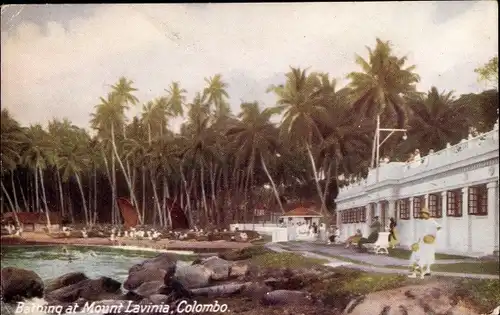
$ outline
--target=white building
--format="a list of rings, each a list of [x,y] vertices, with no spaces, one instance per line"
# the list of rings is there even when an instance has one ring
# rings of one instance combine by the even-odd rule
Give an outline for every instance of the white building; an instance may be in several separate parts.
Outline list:
[[[337,224],[341,228],[341,241],[354,234],[360,228],[365,236],[369,234],[369,223],[375,215],[379,215],[384,227],[388,225],[390,216],[396,219],[401,246],[408,246],[415,242],[419,225],[419,212],[425,204],[434,218],[442,227],[437,238],[437,251],[447,253],[457,253],[473,256],[489,255],[499,250],[499,193],[498,188],[499,166],[498,120],[493,131],[461,141],[460,143],[430,154],[410,163],[393,162],[382,164],[377,168],[370,170],[367,178],[341,189],[337,198]]]

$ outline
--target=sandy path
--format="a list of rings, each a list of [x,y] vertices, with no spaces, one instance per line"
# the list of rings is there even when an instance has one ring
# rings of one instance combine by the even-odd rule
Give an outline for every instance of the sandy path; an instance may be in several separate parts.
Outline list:
[[[200,249],[207,250],[236,249],[240,249],[253,246],[249,243],[220,241],[188,241],[166,240],[165,239],[155,242],[147,240],[132,240],[123,238],[119,238],[117,241],[113,242],[106,238],[73,238],[69,239],[61,238],[53,238],[44,233],[24,232],[22,238],[15,238],[2,236],[1,240],[1,244],[5,245],[9,244],[42,245],[56,244],[75,245],[104,245],[108,246],[113,245],[118,245],[133,246],[160,249],[193,250]]]

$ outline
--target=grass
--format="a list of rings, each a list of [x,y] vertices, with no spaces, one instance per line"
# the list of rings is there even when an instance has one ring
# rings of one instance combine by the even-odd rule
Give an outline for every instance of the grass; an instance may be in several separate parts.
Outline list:
[[[311,258],[292,253],[266,253],[264,254],[255,256],[250,259],[251,263],[260,267],[269,268],[306,268],[319,266],[329,262],[325,259]]]
[[[389,249],[389,255],[387,256],[403,259],[408,259],[411,255],[411,251],[405,249],[395,248],[393,249]],[[452,255],[440,253],[436,253],[435,255],[435,259],[438,260],[467,260],[472,258],[464,256],[456,255]]]
[[[345,268],[336,268],[335,273],[332,277],[326,281],[316,283],[313,287],[314,290],[322,291],[327,295],[333,296],[354,295],[362,295],[374,292],[398,288],[408,284],[408,278],[403,275],[371,273]]]

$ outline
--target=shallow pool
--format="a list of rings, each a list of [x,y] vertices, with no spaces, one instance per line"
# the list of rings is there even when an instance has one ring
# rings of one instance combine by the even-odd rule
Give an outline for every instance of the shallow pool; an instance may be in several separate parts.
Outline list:
[[[150,251],[129,250],[104,247],[90,246],[86,247],[80,246],[60,246],[2,246],[2,255],[1,262],[2,268],[7,267],[16,267],[31,270],[35,272],[44,280],[60,276],[70,272],[83,272],[90,278],[94,278],[102,276],[106,276],[122,282],[127,278],[128,271],[131,266],[144,260],[158,255],[158,253]],[[191,256],[179,255],[178,257],[188,261],[179,261],[179,264],[187,264],[189,260],[193,260]]]

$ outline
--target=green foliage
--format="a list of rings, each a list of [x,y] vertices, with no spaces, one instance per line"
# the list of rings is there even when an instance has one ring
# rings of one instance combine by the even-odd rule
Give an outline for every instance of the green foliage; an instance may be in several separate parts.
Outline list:
[[[475,68],[474,72],[478,74],[478,81],[492,86],[496,88],[498,88],[498,66],[499,68],[498,61],[498,56],[496,56],[491,58],[488,62],[481,67]]]

